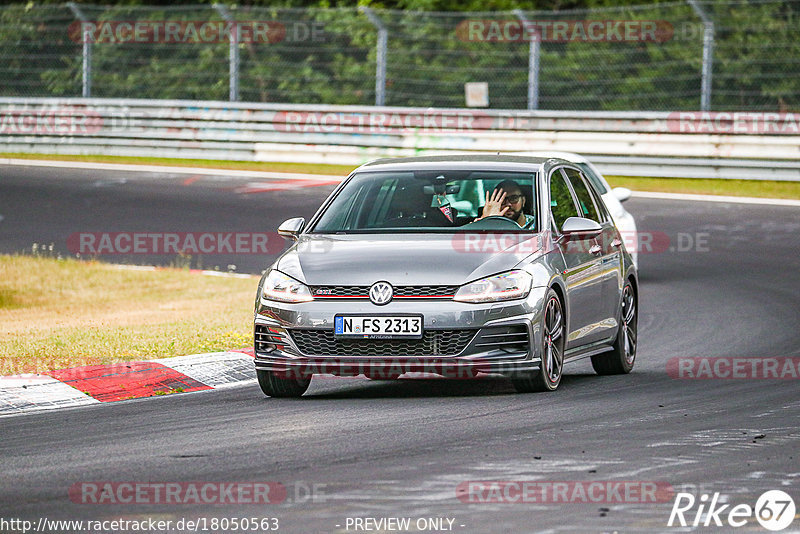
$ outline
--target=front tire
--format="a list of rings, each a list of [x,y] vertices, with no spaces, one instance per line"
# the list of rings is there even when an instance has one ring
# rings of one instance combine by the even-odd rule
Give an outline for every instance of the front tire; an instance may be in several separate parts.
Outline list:
[[[597,355],[591,358],[593,369],[600,375],[628,374],[634,366],[637,346],[638,326],[638,306],[637,297],[629,280],[623,288],[621,308],[621,318],[618,333],[614,343],[612,351]]]
[[[547,293],[545,308],[542,321],[542,345],[541,349],[542,361],[540,370],[531,375],[512,377],[512,382],[516,390],[520,393],[553,391],[558,388],[562,377],[565,340],[565,319],[561,303],[555,291],[551,289]]]
[[[301,397],[306,391],[311,383],[311,378],[285,378],[272,371],[256,370],[259,386],[264,394],[271,397]]]

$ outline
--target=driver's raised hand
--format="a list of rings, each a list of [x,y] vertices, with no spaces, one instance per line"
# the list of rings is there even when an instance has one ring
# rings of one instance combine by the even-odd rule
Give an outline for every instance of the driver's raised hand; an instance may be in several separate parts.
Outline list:
[[[482,216],[475,220],[479,220],[491,216],[504,216],[506,212],[511,208],[508,205],[504,207],[502,205],[506,195],[505,191],[496,188],[491,194],[487,190],[485,205],[483,211]]]

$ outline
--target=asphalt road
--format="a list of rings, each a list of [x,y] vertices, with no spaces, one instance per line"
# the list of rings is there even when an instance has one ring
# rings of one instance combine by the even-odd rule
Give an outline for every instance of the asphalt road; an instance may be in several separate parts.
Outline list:
[[[0,171],[0,253],[31,252],[33,245],[53,247],[53,253],[66,256],[80,253],[81,234],[108,234],[114,238],[119,234],[180,234],[179,249],[185,244],[183,237],[187,232],[196,235],[235,232],[246,236],[253,233],[267,234],[267,246],[254,248],[252,240],[245,240],[240,254],[235,248],[235,238],[226,246],[211,246],[210,253],[188,250],[183,254],[153,254],[147,245],[142,253],[125,252],[131,241],[122,240],[119,247],[102,248],[99,236],[82,255],[116,263],[188,266],[200,268],[227,270],[228,265],[235,265],[238,272],[260,273],[285,247],[285,241],[275,234],[278,224],[291,217],[310,217],[333,189],[333,185],[313,186],[303,181],[264,180],[201,175],[148,173],[8,166],[2,165]]]
[[[667,527],[673,500],[655,503],[464,503],[455,490],[467,481],[639,481],[664,483],[696,495],[720,493],[719,503],[753,505],[764,490],[782,489],[800,505],[800,389],[798,380],[692,380],[671,378],[667,362],[674,357],[800,357],[798,319],[800,307],[800,210],[793,208],[634,199],[626,203],[642,230],[668,234],[672,249],[641,255],[640,345],[635,370],[628,376],[598,377],[584,360],[567,367],[560,389],[552,394],[517,395],[505,379],[369,381],[365,379],[316,379],[303,399],[266,399],[254,383],[236,388],[129,401],[0,419],[1,518],[102,519],[276,517],[282,533],[361,532],[353,518],[409,517],[413,528],[419,518],[450,518],[452,532],[676,532],[692,530]],[[122,183],[100,173],[0,167],[0,245],[4,251],[27,249],[32,241],[62,243],[71,232],[106,230],[267,230],[291,215],[310,215],[331,187],[250,194],[235,193],[235,182],[205,179],[182,185],[187,177],[130,175]],[[70,486],[91,481],[172,482],[280,482],[289,492],[285,502],[265,505],[77,504],[69,499]],[[267,257],[235,259],[243,271],[259,271]],[[765,530],[751,517],[744,532]],[[697,531],[731,532],[727,525]],[[685,513],[691,522],[698,506]]]

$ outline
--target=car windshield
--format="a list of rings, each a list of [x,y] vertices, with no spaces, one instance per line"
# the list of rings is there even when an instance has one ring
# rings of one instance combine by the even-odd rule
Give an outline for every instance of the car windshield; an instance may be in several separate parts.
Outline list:
[[[388,233],[411,232],[451,232],[489,230],[537,232],[535,208],[538,204],[536,200],[535,173],[484,171],[426,171],[359,172],[350,179],[327,207],[312,229],[310,233]],[[491,193],[500,183],[508,198],[503,205],[516,210],[514,220],[506,217],[492,217],[476,220],[482,216],[487,192]]]

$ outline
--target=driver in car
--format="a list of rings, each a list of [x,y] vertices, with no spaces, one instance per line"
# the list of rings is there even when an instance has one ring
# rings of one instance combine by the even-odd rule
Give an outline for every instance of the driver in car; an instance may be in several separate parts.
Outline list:
[[[514,221],[523,229],[529,229],[533,227],[535,223],[535,216],[523,213],[523,210],[526,202],[526,198],[518,184],[512,180],[505,180],[497,185],[491,194],[487,190],[486,199],[482,215],[475,220],[479,220],[491,216],[500,216],[505,217]]]

